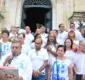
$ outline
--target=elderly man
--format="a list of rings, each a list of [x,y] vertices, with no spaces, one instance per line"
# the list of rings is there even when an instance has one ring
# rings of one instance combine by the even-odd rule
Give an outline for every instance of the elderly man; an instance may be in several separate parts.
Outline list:
[[[85,80],[85,39],[84,39],[79,42],[79,46],[80,52],[79,53],[75,55],[74,60],[74,70],[76,74],[76,80],[82,80],[83,77],[83,80]]]
[[[41,38],[37,38],[35,41],[35,49],[33,49],[29,52],[29,56],[31,59],[33,67],[33,71],[32,80],[45,80],[45,69],[47,65],[48,61],[48,54],[46,50],[47,49],[41,48],[42,43],[42,39]]]
[[[2,65],[7,65],[14,67],[19,70],[19,79],[17,80],[31,80],[32,74],[32,65],[30,60],[29,57],[28,57],[24,54],[21,53],[21,43],[18,41],[14,41],[12,44],[11,51],[12,49],[12,55],[7,57],[5,60],[4,64]],[[9,64],[10,64],[11,65],[9,65]]]

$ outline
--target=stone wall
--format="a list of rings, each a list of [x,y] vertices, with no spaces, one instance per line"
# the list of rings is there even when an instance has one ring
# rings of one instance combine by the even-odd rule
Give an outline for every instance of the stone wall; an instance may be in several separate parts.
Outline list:
[[[78,11],[79,12],[83,12],[81,11],[85,12],[85,8],[83,7],[85,7],[85,3],[84,0],[51,0],[52,2],[52,28],[54,29],[58,29],[58,25],[61,23],[64,23],[67,29],[69,28],[69,23],[70,23],[69,19],[73,14],[73,12]],[[5,5],[4,6],[5,8],[4,9],[0,8],[0,9],[5,10],[3,12],[4,18],[5,19],[1,21],[0,24],[1,26],[1,24],[8,29],[10,29],[12,25],[19,26],[20,28],[21,24],[22,10],[23,1],[25,0],[3,0],[1,1],[5,1]],[[0,6],[1,8],[1,4]]]

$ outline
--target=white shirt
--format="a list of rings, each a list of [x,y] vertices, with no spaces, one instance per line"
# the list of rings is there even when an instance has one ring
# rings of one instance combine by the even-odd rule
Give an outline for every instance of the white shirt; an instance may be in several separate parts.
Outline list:
[[[51,62],[55,57],[55,56],[51,54],[53,53],[48,52],[49,58],[49,62]],[[56,51],[56,45],[50,45],[50,47],[52,50],[53,51],[57,52]]]
[[[71,61],[72,60],[67,59],[63,60],[57,59],[58,60],[54,59],[51,64],[52,68],[51,76],[51,80],[57,80],[57,76],[59,80],[69,80],[69,74],[68,76],[69,72],[68,74],[68,68],[71,68],[73,65]]]
[[[25,34],[26,38],[25,39],[25,43],[27,44],[31,44],[34,39],[34,37],[30,32],[29,34]]]
[[[75,30],[75,33],[78,40],[80,40],[84,39],[80,32],[77,30]]]
[[[12,66],[19,70],[19,76],[23,77],[23,80],[31,80],[32,76],[32,65],[30,60],[29,57],[22,53],[16,57],[14,57],[10,65],[11,66]]]
[[[28,55],[28,53],[31,49],[31,47],[27,44],[22,44],[22,47],[21,52],[27,55]]]
[[[73,50],[67,50],[64,55],[65,56],[72,61],[73,61],[74,57],[76,54]]]
[[[45,44],[47,43],[48,34],[44,33],[40,35],[42,39],[44,45]]]
[[[2,43],[2,41],[4,40],[0,39],[0,43]]]
[[[31,50],[28,55],[30,58],[32,62],[33,71],[34,70],[36,71],[39,70],[39,68],[43,65],[45,60],[48,60],[48,54],[46,49],[42,48],[38,51],[37,51],[34,49]],[[45,69],[40,72],[43,72],[45,75]]]
[[[64,41],[66,40],[68,34],[69,33],[65,31],[63,32],[58,34],[57,40],[61,42],[62,43],[58,43],[64,45]]]
[[[85,74],[85,54],[84,54],[81,52],[77,54],[74,56],[74,63],[78,72],[77,74]]]
[[[1,51],[1,56],[3,56],[7,53],[11,51],[11,42],[5,42],[7,43],[2,42],[1,44],[2,46],[1,47],[2,53]]]

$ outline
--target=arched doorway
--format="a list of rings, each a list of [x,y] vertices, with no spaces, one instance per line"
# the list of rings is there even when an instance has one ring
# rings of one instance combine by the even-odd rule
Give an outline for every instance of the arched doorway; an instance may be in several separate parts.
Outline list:
[[[36,24],[38,23],[42,24],[47,28],[52,29],[52,8],[51,1],[49,0],[25,0],[24,4],[23,5],[22,19],[21,27],[24,28],[25,28],[25,26],[29,25],[33,33],[36,29]]]

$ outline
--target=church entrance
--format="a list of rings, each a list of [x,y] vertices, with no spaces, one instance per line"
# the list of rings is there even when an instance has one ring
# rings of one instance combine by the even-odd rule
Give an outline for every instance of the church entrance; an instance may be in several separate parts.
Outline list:
[[[22,23],[21,23],[21,26],[22,28],[25,28],[25,26],[27,26],[27,25],[30,26],[31,29],[32,30],[32,32],[35,32],[36,28],[38,28],[36,27],[36,24],[40,23],[39,24],[41,24],[44,25],[47,28],[51,29],[52,28],[52,10],[51,10],[51,5],[48,6],[48,5],[44,5],[44,3],[42,2],[42,5],[39,2],[40,2],[40,0],[39,1],[38,0],[34,0],[33,3],[31,3],[29,4],[29,2],[30,0],[26,0],[23,6],[23,12],[22,12]],[[49,1],[51,1],[49,0]],[[26,2],[26,1],[28,1]],[[35,1],[35,3],[34,2]],[[31,5],[31,4],[33,4]],[[42,1],[42,0],[41,0]],[[28,2],[28,3],[27,3]]]

